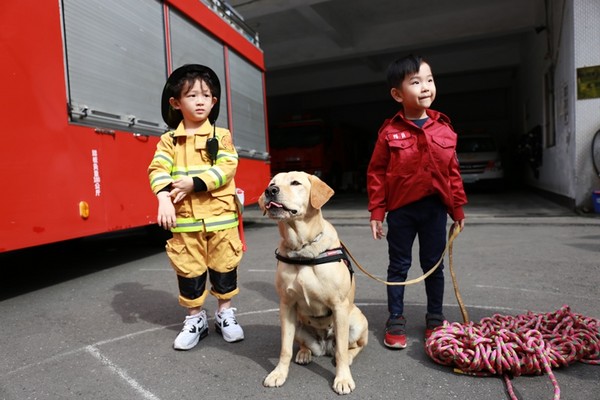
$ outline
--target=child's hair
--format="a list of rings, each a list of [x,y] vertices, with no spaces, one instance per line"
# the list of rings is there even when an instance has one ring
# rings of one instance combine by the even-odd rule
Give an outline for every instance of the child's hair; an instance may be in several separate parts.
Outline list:
[[[164,121],[170,129],[176,129],[183,119],[183,116],[180,110],[174,108],[170,103],[170,98],[180,99],[185,94],[184,91],[189,91],[193,86],[195,82],[199,80],[205,83],[216,101],[213,106],[208,117],[209,122],[214,126],[219,113],[221,89],[219,79],[215,72],[208,67],[198,64],[186,64],[172,71],[163,88],[161,99],[161,113]]]
[[[398,88],[406,76],[415,74],[419,71],[421,64],[426,62],[421,56],[410,54],[410,55],[396,59],[389,66],[387,70],[387,81],[390,88]]]
[[[190,90],[196,81],[200,80],[205,82],[211,92],[212,96],[220,100],[220,87],[219,83],[213,82],[209,73],[207,72],[201,72],[192,70],[183,75],[178,81],[174,83],[170,89],[173,97],[178,98],[185,94],[183,91],[185,89]]]

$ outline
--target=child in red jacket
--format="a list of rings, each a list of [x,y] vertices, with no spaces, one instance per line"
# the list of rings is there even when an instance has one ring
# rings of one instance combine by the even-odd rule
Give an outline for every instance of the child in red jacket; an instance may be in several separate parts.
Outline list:
[[[422,270],[426,272],[437,263],[446,245],[447,213],[454,220],[454,228],[463,228],[465,219],[463,207],[467,202],[455,152],[457,137],[450,124],[449,118],[442,113],[429,109],[435,98],[436,90],[430,66],[419,56],[410,55],[396,60],[388,67],[387,76],[392,96],[401,106],[400,111],[391,119],[385,121],[379,131],[378,138],[367,171],[367,187],[369,198],[370,223],[373,239],[384,238],[383,221],[387,211],[389,262],[387,280],[391,282],[405,282],[412,260],[412,247],[417,234],[419,239],[419,257]],[[386,323],[384,343],[387,347],[399,349],[406,347],[404,308],[404,285],[387,286],[389,318]],[[434,328],[442,324],[445,318],[443,312],[444,278],[442,263],[436,271],[425,280],[427,307],[425,338],[429,336]]]

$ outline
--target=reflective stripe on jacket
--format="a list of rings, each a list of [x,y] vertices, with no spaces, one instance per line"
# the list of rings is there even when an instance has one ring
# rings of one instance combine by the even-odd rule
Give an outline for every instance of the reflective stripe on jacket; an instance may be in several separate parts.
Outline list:
[[[229,130],[222,128],[216,128],[216,137],[219,143],[219,148],[215,162],[213,164],[206,149],[206,142],[213,134],[213,126],[207,121],[192,135],[188,137],[182,122],[175,131],[169,131],[162,135],[157,145],[156,151],[148,170],[151,189],[156,194],[177,179],[187,176],[200,178],[207,185],[207,191],[191,193],[178,203],[174,204],[178,226],[172,231],[198,231],[205,230],[210,231],[230,228],[238,226],[234,176],[238,165],[238,157]],[[184,226],[179,226],[180,221]]]
[[[201,220],[197,220],[194,218],[176,218],[176,227],[171,229],[172,232],[195,232],[200,231],[209,232],[222,230],[237,227],[239,223],[238,214],[236,213],[225,213],[225,214],[218,216],[206,218]]]

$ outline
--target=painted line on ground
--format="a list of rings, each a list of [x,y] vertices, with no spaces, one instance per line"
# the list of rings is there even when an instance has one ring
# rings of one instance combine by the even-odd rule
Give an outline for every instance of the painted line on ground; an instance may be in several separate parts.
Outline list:
[[[105,356],[94,346],[85,346],[86,351],[97,359],[126,382],[130,386],[137,392],[142,395],[144,399],[151,400],[161,400],[152,393],[146,389],[134,379],[123,369],[119,367],[115,364],[109,359]]]
[[[164,326],[155,327],[100,341],[83,347],[58,354],[37,362],[21,366],[0,376],[5,377],[52,362],[58,361],[63,358],[83,352],[88,352],[93,354],[90,349],[96,349],[101,346],[128,339],[141,335],[171,328],[181,326],[181,322]],[[509,312],[523,312],[528,310],[506,307],[474,305],[465,305],[467,308]],[[237,317],[241,316],[272,313],[279,312],[279,307],[275,308],[237,313]],[[387,307],[387,302],[356,302],[355,304],[360,307]],[[427,303],[421,303],[405,302],[405,305],[414,306],[425,307]],[[444,304],[444,307],[457,308],[457,304]],[[214,319],[214,317],[208,317],[209,321]]]

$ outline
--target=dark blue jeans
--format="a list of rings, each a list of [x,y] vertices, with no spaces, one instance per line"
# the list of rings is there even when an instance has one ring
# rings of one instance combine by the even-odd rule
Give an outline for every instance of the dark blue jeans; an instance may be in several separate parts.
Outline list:
[[[438,261],[446,245],[446,235],[447,209],[438,196],[429,196],[415,202],[389,212],[387,216],[388,231],[387,235],[389,260],[387,280],[391,282],[405,282],[412,262],[412,249],[415,238],[418,234],[419,242],[419,257],[420,265],[424,273],[430,270]],[[442,314],[443,308],[444,285],[443,262],[433,274],[425,280],[425,285],[427,297],[427,312],[431,314]],[[405,286],[387,286],[388,306],[389,313],[402,315],[404,311],[404,296]]]

